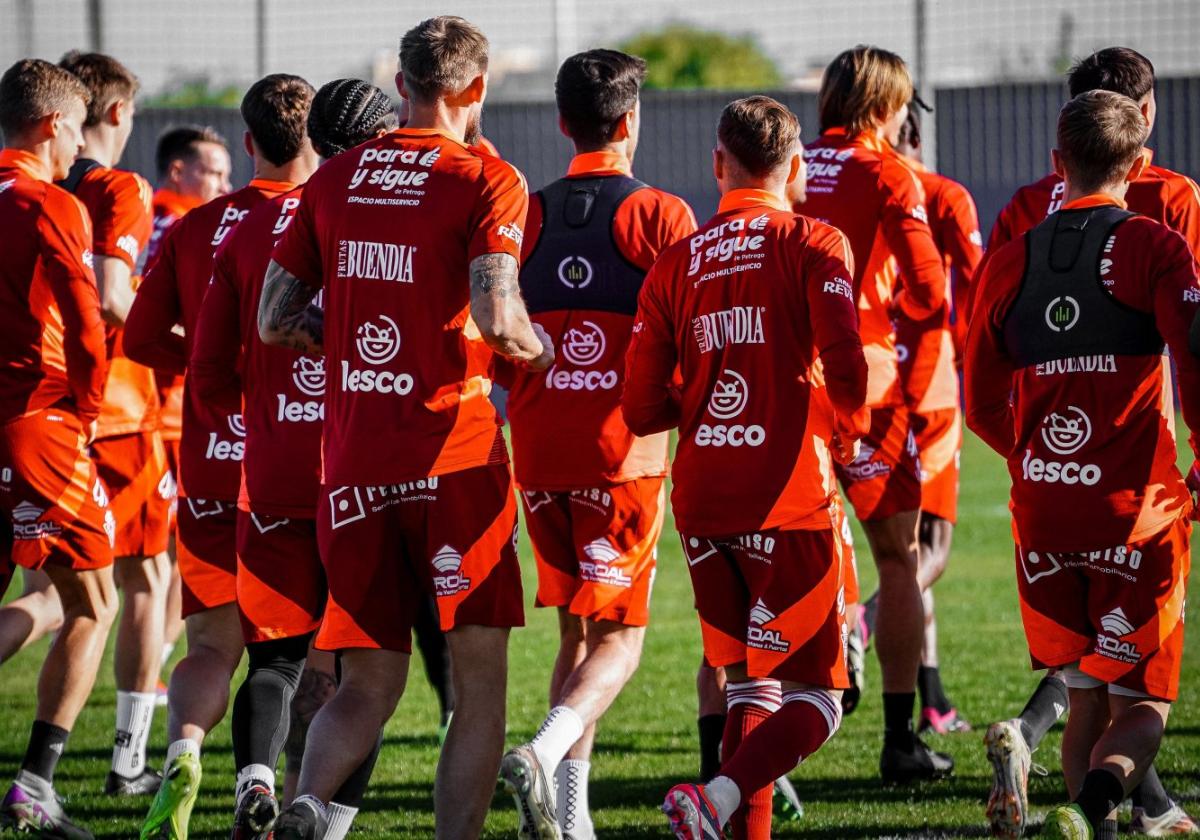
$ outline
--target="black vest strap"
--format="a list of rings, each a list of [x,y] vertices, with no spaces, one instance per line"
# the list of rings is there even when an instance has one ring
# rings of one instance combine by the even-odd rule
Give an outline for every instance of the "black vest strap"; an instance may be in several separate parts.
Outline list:
[[[523,297],[530,313],[570,309],[586,309],[634,315],[637,308],[637,297],[646,273],[623,257],[613,235],[613,220],[618,209],[627,198],[647,185],[631,177],[611,175],[586,178],[563,178],[548,185],[533,197],[542,203],[543,214],[542,228],[535,249],[523,265],[520,278]]]
[[[77,158],[70,169],[66,178],[58,182],[58,186],[74,194],[86,174],[93,170],[103,165],[93,159]]]
[[[1105,256],[1121,224],[1134,214],[1116,207],[1108,206],[1056,212],[1026,234],[1027,264],[1020,291],[1004,323],[1005,346],[1019,367],[1082,356],[1101,355],[1141,356],[1162,354],[1164,343],[1151,313],[1139,312],[1117,301],[1105,288],[1105,275],[1122,270]]]

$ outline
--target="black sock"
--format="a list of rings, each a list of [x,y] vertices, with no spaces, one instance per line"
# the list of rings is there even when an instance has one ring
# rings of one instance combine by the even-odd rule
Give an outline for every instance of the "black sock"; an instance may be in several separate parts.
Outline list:
[[[1079,794],[1073,802],[1079,806],[1094,829],[1099,829],[1108,816],[1126,798],[1123,784],[1109,771],[1101,769],[1088,771]]]
[[[1116,819],[1105,819],[1101,825],[1095,836],[1097,840],[1118,840],[1118,824]]]
[[[699,717],[698,724],[700,747],[700,770],[699,779],[702,784],[709,782],[717,775],[720,767],[720,750],[726,719],[726,714],[712,714]]]
[[[413,627],[416,642],[421,654],[428,682],[437,695],[441,712],[441,719],[444,724],[454,708],[454,694],[449,650],[444,633],[441,629],[437,606],[433,598],[429,598],[422,606]]]
[[[1152,764],[1147,770],[1138,786],[1132,791],[1130,796],[1133,806],[1142,808],[1149,817],[1159,817],[1166,813],[1172,806],[1171,800],[1155,768]]]
[[[913,715],[915,700],[915,693],[892,693],[884,692],[883,697],[885,725],[884,742],[885,747],[893,746],[906,751],[913,748]]]
[[[239,770],[253,764],[274,768],[287,739],[290,724],[292,699],[299,684],[310,641],[310,633],[303,636],[247,644],[249,667],[246,678],[238,690],[234,701],[231,726],[235,765]]]
[[[359,808],[362,802],[382,747],[383,738],[381,731],[372,750],[360,764],[344,782],[334,796],[331,802],[350,808]]]
[[[923,665],[919,667],[917,685],[923,708],[933,707],[940,714],[946,714],[953,708],[944,691],[938,667],[928,667]]]
[[[1019,716],[1021,731],[1031,751],[1035,749],[1052,726],[1069,709],[1069,696],[1065,681],[1055,677],[1047,676],[1042,679]]]
[[[70,731],[44,721],[35,720],[32,726],[30,737],[21,768],[51,783],[58,762],[62,755]]]

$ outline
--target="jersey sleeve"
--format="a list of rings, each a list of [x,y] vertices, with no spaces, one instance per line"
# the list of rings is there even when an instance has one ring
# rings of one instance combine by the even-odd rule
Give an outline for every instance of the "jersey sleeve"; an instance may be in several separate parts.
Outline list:
[[[323,267],[316,219],[318,194],[324,181],[311,181],[301,194],[300,204],[286,230],[275,246],[271,259],[296,278],[314,288],[320,288],[324,285]],[[321,177],[319,171],[314,179]]]
[[[1156,326],[1168,346],[1177,371],[1180,408],[1191,434],[1189,441],[1194,455],[1200,460],[1200,360],[1189,350],[1189,332],[1200,311],[1200,281],[1197,274],[1197,263],[1181,234],[1160,229],[1156,231],[1161,241],[1144,249],[1153,261],[1150,286]]]
[[[861,414],[866,399],[867,367],[859,331],[858,313],[854,298],[852,281],[854,269],[849,243],[840,231],[825,225],[815,225],[803,253],[802,269],[814,341],[822,363],[828,394],[837,414],[843,421]],[[868,430],[860,428],[860,435]]]
[[[889,249],[895,257],[900,275],[905,278],[905,289],[898,297],[898,304],[912,320],[920,321],[938,312],[945,303],[945,278],[942,259],[933,238],[923,194],[915,173],[899,162],[885,159],[880,172],[881,187],[885,196],[880,224]]]
[[[991,229],[986,247],[989,252],[997,249],[1011,241],[1015,238],[1012,222],[1012,218],[1014,211],[1014,205],[1011,200],[999,213]]]
[[[674,428],[680,421],[680,404],[673,383],[678,357],[670,306],[666,291],[672,279],[673,259],[659,259],[650,270],[639,294],[638,308],[626,356],[625,383],[621,399],[622,412],[626,424],[635,435],[644,436]]]
[[[1193,180],[1180,173],[1177,177],[1177,187],[1170,199],[1167,211],[1167,225],[1181,235],[1197,261],[1200,261],[1200,189]]]
[[[187,363],[186,339],[174,330],[182,319],[182,304],[179,296],[177,276],[178,244],[182,236],[182,223],[176,223],[167,234],[155,262],[139,287],[124,326],[123,341],[125,354],[135,362],[166,373],[183,374]]]
[[[697,224],[690,207],[680,197],[652,188],[643,188],[630,195],[621,205],[613,221],[613,234],[623,256],[633,264],[647,272],[659,255],[669,246],[695,232]]]
[[[965,336],[971,285],[983,256],[982,243],[976,207],[971,195],[962,185],[951,181],[946,186],[946,215],[941,221],[942,243],[945,255],[954,273],[952,291],[955,320],[954,333],[956,346],[961,348],[965,340]]]
[[[148,244],[152,230],[151,191],[147,182],[135,173],[109,169],[109,176],[105,182],[95,210],[92,214],[94,251],[99,255],[120,259],[134,272],[137,268],[140,256]]]
[[[226,414],[239,412],[241,405],[241,385],[238,365],[242,354],[240,319],[240,298],[236,262],[231,246],[238,241],[236,230],[216,254],[212,280],[205,294],[196,325],[189,365],[190,382],[196,396],[206,406]]]
[[[69,382],[79,417],[88,424],[99,415],[106,373],[106,353],[105,332],[94,274],[84,255],[91,250],[89,223],[85,209],[73,197],[47,194],[44,200],[43,211],[37,223],[44,274],[63,320],[63,342]]]
[[[483,254],[506,253],[520,260],[529,200],[525,179],[512,165],[489,155],[478,157],[481,164],[480,186],[474,209],[470,216],[470,228],[468,232],[468,263]]]

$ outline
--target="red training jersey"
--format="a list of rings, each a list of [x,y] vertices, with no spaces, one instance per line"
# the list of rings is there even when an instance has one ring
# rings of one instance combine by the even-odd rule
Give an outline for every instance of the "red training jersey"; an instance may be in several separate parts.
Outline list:
[[[733,190],[723,197],[717,214],[690,237],[668,248],[654,265],[643,286],[629,350],[622,406],[627,424],[638,435],[680,428],[673,474],[672,505],[680,532],[701,536],[726,536],[773,528],[818,530],[832,527],[829,510],[834,489],[828,443],[832,432],[830,403],[841,418],[860,416],[867,388],[867,373],[852,290],[853,260],[847,240],[837,229],[792,213],[780,197],[756,190]],[[822,380],[818,356],[828,399],[816,393]],[[683,386],[673,386],[677,367]]]
[[[106,371],[105,333],[92,266],[92,230],[86,210],[77,199],[51,182],[51,174],[39,158],[28,152],[10,148],[0,151],[0,229],[3,233],[4,259],[0,261],[0,311],[4,323],[0,333],[0,423],[6,423],[54,405],[74,411],[86,425],[99,415]]]
[[[581,309],[561,309],[534,313],[530,317],[544,327],[559,350],[557,362],[549,371],[534,373],[513,364],[505,377],[511,390],[506,407],[510,424],[515,476],[521,488],[541,490],[570,490],[620,483],[644,477],[665,475],[668,469],[668,436],[665,432],[637,438],[626,425],[620,411],[625,356],[634,318],[622,312]],[[612,221],[611,237],[622,258],[646,273],[664,248],[696,231],[695,217],[684,200],[655,188],[642,188],[629,195],[619,206]],[[627,159],[613,153],[594,152],[575,156],[568,170],[567,178],[631,175]],[[527,260],[537,246],[544,210],[541,200],[530,201],[522,260]],[[572,387],[571,372],[581,369],[596,374],[593,387]],[[544,282],[559,284],[559,278],[544,278]]]
[[[214,253],[250,209],[260,203],[295,188],[294,184],[257,178],[243,188],[192,210],[168,231],[156,260],[143,282],[126,324],[126,352],[133,358],[156,369],[176,373],[184,373],[201,305],[211,281]],[[179,479],[181,494],[197,499],[236,500],[240,483],[240,463],[244,449],[244,429],[240,412],[228,412],[219,406],[209,407],[191,397],[185,376],[185,391]],[[182,325],[182,337],[175,329]]]
[[[918,176],[884,140],[866,133],[851,137],[841,128],[830,128],[805,150],[807,181],[805,202],[797,209],[844,232],[855,257],[854,291],[859,311],[862,339],[870,373],[867,400],[871,407],[901,404],[904,399],[899,378],[895,331],[891,320],[897,307],[918,322],[942,312],[946,287],[942,258],[933,239],[923,192]],[[897,296],[897,273],[905,276],[904,294]]]
[[[129,171],[99,166],[86,171],[73,192],[87,209],[92,221],[94,254],[123,261],[129,268],[134,289],[138,289],[141,258],[152,234],[151,187],[141,176]],[[124,352],[121,329],[109,327],[107,333],[110,363],[96,436],[101,439],[154,430],[159,426],[159,398],[153,372],[148,368],[129,359]]]
[[[190,381],[195,397],[204,402],[241,409],[246,430],[239,506],[246,511],[277,516],[315,518],[320,472],[320,441],[324,413],[325,359],[262,343],[258,333],[257,314],[265,274],[276,242],[289,225],[300,202],[301,187],[264,202],[253,208],[218,250],[214,265],[212,284],[204,300],[196,328],[189,368]]]
[[[512,165],[436,130],[403,128],[393,131],[326,162],[306,185],[297,214],[275,250],[274,261],[303,282],[325,290],[326,416],[323,439],[323,482],[330,485],[387,485],[508,460],[498,417],[489,399],[494,358],[470,316],[469,262],[484,254],[505,253],[519,260],[528,196],[524,179]]]
[[[971,195],[963,185],[947,177],[930,171],[917,161],[907,161],[915,170],[923,187],[930,226],[935,244],[943,257],[947,284],[945,301],[937,314],[921,321],[914,320],[903,312],[898,313],[896,326],[899,357],[899,369],[905,400],[911,410],[922,413],[957,408],[959,404],[957,358],[966,334],[966,306],[967,294],[983,254],[977,211]],[[951,318],[952,300],[955,318]]]
[[[1018,238],[989,255],[981,271],[967,344],[965,386],[967,424],[990,446],[1006,456],[1012,480],[1011,506],[1018,544],[1040,550],[1070,552],[1122,545],[1148,538],[1191,507],[1190,495],[1178,470],[1169,364],[1165,356],[1090,356],[1017,367],[1006,351],[1003,324],[1019,295],[1026,269],[1026,239]],[[1118,225],[1105,248],[1104,288],[1120,304],[1151,315],[1177,364],[1184,417],[1192,430],[1200,429],[1200,363],[1188,351],[1188,332],[1200,305],[1200,293],[1193,256],[1179,234],[1146,217],[1134,216]],[[1108,196],[1093,196],[1065,205],[1064,209],[1121,203]],[[1198,448],[1194,432],[1191,441],[1194,453]]]

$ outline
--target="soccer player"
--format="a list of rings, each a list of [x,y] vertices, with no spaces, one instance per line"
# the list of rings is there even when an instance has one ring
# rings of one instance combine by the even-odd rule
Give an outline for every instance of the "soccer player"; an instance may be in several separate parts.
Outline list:
[[[177,541],[189,651],[172,673],[169,692],[168,747],[163,783],[143,828],[142,837],[186,837],[188,819],[200,778],[200,746],[205,736],[224,716],[229,701],[229,683],[245,648],[236,605],[236,510],[244,445],[244,425],[239,405],[207,405],[192,397],[186,378]],[[131,357],[158,370],[184,372],[202,302],[212,275],[214,252],[253,206],[290,191],[309,177],[317,161],[306,136],[305,123],[314,90],[306,81],[294,75],[272,74],[253,84],[242,100],[241,113],[247,127],[245,147],[254,160],[255,178],[245,187],[191,211],[171,229],[138,294],[126,325],[126,351]]]
[[[0,127],[6,143],[0,154],[0,225],[4,257],[0,264],[0,295],[5,327],[0,333],[0,394],[0,507],[11,533],[12,560],[20,567],[45,570],[57,591],[64,613],[63,626],[49,647],[38,683],[36,716],[22,765],[0,806],[0,824],[50,837],[87,840],[93,835],[69,819],[53,786],[54,773],[69,734],[92,689],[118,603],[112,572],[115,523],[105,491],[87,451],[101,409],[106,363],[105,332],[92,264],[92,231],[87,212],[79,201],[52,182],[65,177],[84,143],[82,127],[92,95],[78,78],[49,62],[27,58],[11,66],[0,79]]]
[[[518,285],[519,257],[528,197],[523,177],[510,164],[468,145],[478,136],[480,111],[487,91],[488,40],[477,27],[458,17],[427,19],[406,33],[401,41],[398,86],[410,109],[409,125],[326,163],[306,186],[296,215],[277,247],[262,292],[258,326],[264,341],[309,353],[324,352],[330,376],[325,397],[322,492],[317,514],[318,537],[330,595],[316,645],[340,653],[342,682],[310,726],[297,797],[274,824],[275,840],[322,837],[327,819],[326,804],[372,748],[403,692],[410,656],[412,623],[422,597],[434,594],[451,651],[456,706],[438,767],[434,796],[437,837],[476,837],[490,802],[503,749],[508,629],[524,622],[515,543],[516,509],[503,434],[489,395],[494,352],[543,371],[555,354],[545,331],[528,319]],[[323,289],[324,311],[309,305]]]
[[[325,357],[263,344],[258,335],[257,314],[263,279],[273,248],[295,213],[304,187],[299,186],[254,207],[217,251],[212,283],[200,311],[189,369],[195,396],[205,402],[242,405],[246,432],[242,487],[238,503],[238,543],[237,602],[249,659],[249,671],[235,698],[232,719],[234,755],[238,771],[233,838],[256,838],[269,833],[278,811],[275,794],[275,767],[288,735],[291,702],[299,684],[313,634],[319,626],[326,599],[326,584],[316,538],[316,510],[319,493],[320,445],[326,377]],[[354,78],[327,83],[314,97],[306,125],[314,148],[325,160],[396,127],[390,99],[376,87]],[[331,807],[326,840],[340,840],[350,827],[362,790],[348,803],[340,791]]]
[[[1187,351],[1187,334],[1200,305],[1195,260],[1184,238],[1164,225],[1126,210],[1123,196],[1144,170],[1148,123],[1134,101],[1116,92],[1093,90],[1073,98],[1060,112],[1053,164],[1065,183],[1062,206],[1025,235],[989,255],[977,289],[967,348],[965,388],[968,425],[1009,461],[1018,588],[1033,667],[1061,669],[1069,691],[1071,712],[1063,739],[1062,762],[1072,804],[1051,810],[1042,836],[1071,838],[1116,837],[1115,809],[1151,764],[1178,688],[1192,498],[1177,468],[1169,361],[1163,356],[1164,340],[1177,367],[1182,410],[1190,428],[1200,422],[1200,362]]]
[[[117,524],[114,575],[125,602],[117,626],[114,665],[117,694],[115,736],[111,768],[104,785],[109,795],[143,795],[155,792],[161,778],[146,766],[146,752],[156,700],[170,578],[168,553],[170,511],[177,491],[158,430],[159,401],[153,371],[125,357],[121,331],[141,278],[137,271],[152,230],[151,186],[136,173],[116,169],[132,130],[137,79],[124,65],[105,54],[70,52],[59,63],[83,81],[92,95],[83,129],[85,146],[61,185],[76,195],[88,210],[92,223],[94,264],[103,316],[108,324],[109,368],[96,434],[91,448],[101,480],[105,483]]]
[[[944,304],[946,283],[941,256],[932,236],[920,181],[888,143],[905,119],[914,88],[902,58],[876,47],[860,46],[839,55],[826,70],[818,97],[822,135],[804,152],[808,165],[804,213],[833,225],[845,233],[855,258],[853,292],[860,314],[862,338],[869,367],[868,394],[872,426],[854,463],[838,467],[839,477],[867,536],[879,573],[875,643],[882,671],[885,733],[879,770],[885,782],[900,783],[943,777],[953,770],[952,758],[929,748],[913,731],[915,693],[924,635],[918,523],[922,497],[915,443],[899,374],[893,313],[899,312],[919,323],[938,316]],[[904,291],[897,290],[897,275],[904,277]]]
[[[515,475],[538,568],[538,606],[557,608],[561,642],[549,690],[551,709],[532,741],[506,753],[500,774],[517,802],[521,837],[590,840],[595,836],[586,798],[595,726],[638,668],[665,511],[664,478],[668,470],[667,432],[636,438],[619,415],[624,359],[645,274],[664,248],[696,231],[695,218],[684,200],[641,183],[631,175],[640,127],[639,90],[647,72],[644,60],[613,50],[597,49],[570,56],[560,68],[554,85],[560,126],[576,150],[565,177],[543,188],[531,200],[522,260],[521,289],[532,319],[544,328],[562,354],[548,373],[517,370],[507,382]],[[715,325],[714,341],[724,341],[736,327],[723,323]]]
[[[966,294],[983,254],[977,212],[971,195],[960,183],[927,169],[922,162],[920,100],[914,100],[894,145],[917,175],[925,192],[925,206],[936,246],[944,259],[947,282],[945,301],[937,314],[919,323],[901,311],[897,319],[897,345],[901,383],[919,458],[921,482],[920,541],[920,581],[925,609],[925,633],[917,684],[921,703],[919,731],[960,732],[972,729],[944,692],[938,665],[937,628],[932,586],[946,570],[957,512],[962,426],[958,373],[956,333],[965,336],[965,309]]]
[[[1069,705],[1067,688],[1062,675],[1052,668],[1043,678],[1018,717],[991,725],[986,735],[987,752],[994,769],[994,782],[986,810],[994,832],[1002,836],[1020,836],[1027,821],[1027,779],[1033,751]],[[1137,179],[1129,184],[1125,200],[1130,210],[1165,224],[1182,235],[1195,255],[1200,253],[1200,191],[1189,177],[1151,163],[1152,152],[1148,148],[1142,153],[1148,163]],[[1078,62],[1068,74],[1068,90],[1073,97],[1090,90],[1110,90],[1135,100],[1152,132],[1157,111],[1154,67],[1146,57],[1126,47],[1111,47],[1098,51]],[[989,253],[1021,236],[1061,207],[1066,187],[1060,175],[1053,173],[1019,190],[1001,212],[991,232],[988,245]],[[1130,830],[1146,834],[1193,833],[1200,831],[1189,815],[1172,801],[1152,766],[1132,793],[1134,812]]]
[[[831,446],[843,457],[868,424],[864,403],[867,375],[852,292],[849,244],[838,230],[792,213],[784,190],[801,172],[798,119],[775,100],[757,95],[728,104],[719,119],[713,169],[722,197],[717,214],[692,236],[667,249],[645,279],[628,354],[622,410],[630,430],[644,436],[679,427],[672,504],[692,580],[708,664],[726,669],[728,710],[720,774],[705,785],[683,784],[670,789],[663,807],[678,838],[721,838],[723,825],[733,820],[735,836],[761,840],[770,836],[772,782],[818,749],[838,728],[841,717],[840,693],[848,684],[843,643],[846,628],[840,538],[833,528]]]

